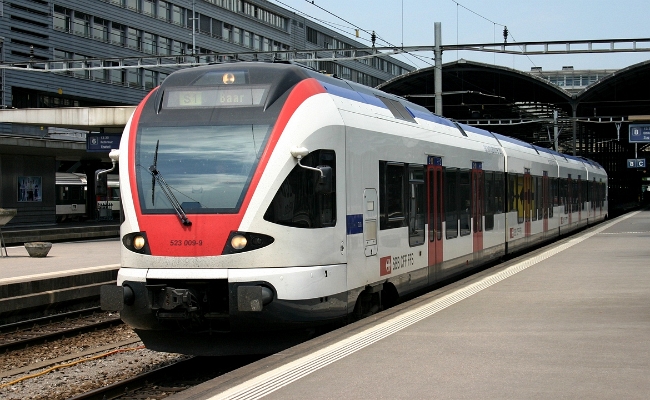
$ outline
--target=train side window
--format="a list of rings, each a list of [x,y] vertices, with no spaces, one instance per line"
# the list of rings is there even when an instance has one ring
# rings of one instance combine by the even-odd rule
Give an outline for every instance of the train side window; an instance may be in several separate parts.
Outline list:
[[[494,214],[497,213],[498,194],[496,184],[495,173],[491,171],[484,171],[485,193],[485,223],[484,230],[487,231],[493,230],[494,226]]]
[[[569,207],[567,203],[568,199],[569,183],[566,178],[560,178],[560,204],[563,208],[564,210],[564,214],[568,214],[569,212]]]
[[[553,212],[555,204],[557,200],[557,182],[556,178],[549,178],[549,181],[548,186],[549,184],[548,193],[548,217],[551,218],[553,217]]]
[[[524,175],[520,174],[511,174],[511,185],[512,189],[511,196],[513,208],[511,211],[517,211],[517,222],[520,224],[524,222],[524,205],[525,201],[524,182]]]
[[[406,177],[406,165],[401,163],[393,163],[384,161],[380,161],[380,180],[379,184],[380,198],[380,230],[397,228],[406,226],[406,203],[405,199]]]
[[[532,206],[532,220],[535,221],[543,218],[543,200],[542,177],[534,176],[532,183],[532,187],[534,191],[532,198],[534,202]]]
[[[457,195],[458,187],[458,170],[455,168],[447,168],[444,172],[445,176],[444,181],[445,204],[444,205],[446,239],[450,239],[458,237],[458,221],[459,217],[458,206],[458,193]]]
[[[470,171],[466,169],[460,170],[459,189],[460,222],[460,235],[465,236],[471,234],[471,200]]]
[[[424,168],[422,165],[409,165],[409,184],[410,188],[409,209],[409,242],[410,246],[423,245],[425,238],[425,212],[426,204],[425,199]]]
[[[504,176],[503,172],[494,172],[494,185],[495,207],[495,214],[499,214],[503,213],[505,208],[504,204],[505,198],[505,189]]]
[[[517,211],[517,197],[518,199],[517,190],[517,175],[509,172],[508,177],[508,204],[507,211],[512,212]]]
[[[264,219],[270,222],[286,226],[301,228],[319,228],[336,226],[336,161],[335,152],[331,150],[318,150],[312,152],[302,159],[302,165],[311,167],[322,166],[330,166],[332,170],[332,185],[333,191],[329,193],[317,193],[316,188],[319,177],[318,172],[302,168],[296,165],[284,181],[265,213]]]

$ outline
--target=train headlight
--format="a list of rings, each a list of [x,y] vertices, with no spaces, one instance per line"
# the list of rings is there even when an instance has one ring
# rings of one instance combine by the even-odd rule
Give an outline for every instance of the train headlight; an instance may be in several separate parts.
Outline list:
[[[138,235],[133,238],[133,246],[136,250],[140,250],[143,248],[144,248],[146,242],[143,236]]]
[[[264,234],[250,232],[232,231],[226,241],[222,254],[224,255],[233,254],[251,251],[259,249],[274,243],[274,238]]]
[[[146,232],[130,232],[132,233],[125,234],[122,239],[122,242],[125,248],[136,253],[150,255],[150,250],[147,238]]]
[[[231,244],[232,248],[236,250],[240,250],[246,247],[248,241],[246,237],[242,235],[234,235],[231,239]]]

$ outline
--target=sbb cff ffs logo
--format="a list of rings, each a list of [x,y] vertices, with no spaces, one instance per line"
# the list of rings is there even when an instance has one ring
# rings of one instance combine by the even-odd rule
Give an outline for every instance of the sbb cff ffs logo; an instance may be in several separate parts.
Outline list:
[[[392,256],[388,256],[380,258],[380,276],[388,275],[391,274],[392,270]]]

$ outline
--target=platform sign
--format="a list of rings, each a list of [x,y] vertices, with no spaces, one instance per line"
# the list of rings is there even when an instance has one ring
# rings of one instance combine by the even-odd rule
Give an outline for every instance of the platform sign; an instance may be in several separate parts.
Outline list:
[[[629,124],[629,143],[650,143],[650,124]]]
[[[118,149],[121,139],[121,135],[94,134],[88,133],[86,139],[86,147],[88,152],[109,152],[113,149]]]
[[[647,164],[645,159],[627,159],[627,167],[630,168],[645,168]]]

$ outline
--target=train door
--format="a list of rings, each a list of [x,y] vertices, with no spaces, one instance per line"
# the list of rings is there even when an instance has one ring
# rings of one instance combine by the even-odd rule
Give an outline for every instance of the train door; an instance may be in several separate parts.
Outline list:
[[[531,234],[531,226],[532,204],[532,177],[529,170],[525,168],[523,193],[524,195],[524,211],[525,237],[529,237]]]
[[[475,253],[483,250],[483,226],[484,204],[484,176],[481,162],[472,162],[471,181],[472,200],[471,209],[471,213],[473,232],[473,250]]]
[[[548,232],[549,205],[549,199],[550,195],[549,188],[549,179],[547,171],[543,171],[542,186],[542,208],[543,228],[543,232]]]
[[[439,157],[430,157],[427,167],[426,176],[428,236],[428,265],[430,266],[441,263],[443,259],[442,225],[443,215],[443,174],[442,159]]]

